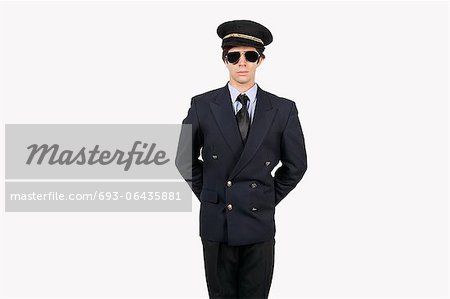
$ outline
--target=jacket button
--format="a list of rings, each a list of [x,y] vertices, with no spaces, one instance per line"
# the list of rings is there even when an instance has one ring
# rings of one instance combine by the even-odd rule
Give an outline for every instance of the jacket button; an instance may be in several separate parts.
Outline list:
[[[256,183],[252,183],[251,186],[251,188],[256,188],[257,186],[257,184]]]
[[[270,161],[266,161],[265,164],[267,166],[269,166],[271,162]]]
[[[227,207],[228,210],[231,211],[233,207],[232,206],[231,204],[228,204]]]
[[[227,185],[228,187],[232,186],[232,182],[231,181],[227,181]]]
[[[219,157],[215,154],[213,154],[212,157],[213,159],[217,159]]]
[[[250,210],[254,211],[257,211],[257,208],[254,207]]]

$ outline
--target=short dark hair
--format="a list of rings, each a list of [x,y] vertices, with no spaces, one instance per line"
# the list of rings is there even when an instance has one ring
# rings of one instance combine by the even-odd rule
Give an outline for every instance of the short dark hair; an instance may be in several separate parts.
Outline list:
[[[229,47],[224,47],[222,53],[222,59],[225,63],[226,59],[226,55],[227,55],[229,50],[234,47],[230,46],[227,46]],[[264,50],[264,49],[259,48],[255,48],[258,53],[260,54],[261,58],[265,59],[265,55],[263,54]]]

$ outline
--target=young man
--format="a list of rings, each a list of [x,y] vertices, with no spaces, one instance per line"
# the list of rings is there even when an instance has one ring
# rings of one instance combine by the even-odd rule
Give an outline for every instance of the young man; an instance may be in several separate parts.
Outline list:
[[[200,201],[200,236],[202,240],[206,279],[210,298],[267,298],[271,284],[274,264],[275,230],[275,207],[301,180],[307,168],[307,162],[304,139],[295,102],[277,96],[263,90],[255,83],[255,73],[265,58],[263,51],[273,40],[271,32],[261,24],[247,20],[237,20],[223,23],[216,30],[222,41],[222,58],[229,72],[229,82],[223,87],[193,97],[188,114],[182,123],[191,125],[192,131],[182,128],[175,165]],[[280,160],[282,164],[272,177],[271,172]]]

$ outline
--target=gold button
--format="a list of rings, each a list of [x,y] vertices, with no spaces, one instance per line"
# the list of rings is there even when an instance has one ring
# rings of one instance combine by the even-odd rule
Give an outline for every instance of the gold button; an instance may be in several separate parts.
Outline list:
[[[232,182],[231,181],[227,181],[227,185],[228,187],[232,186]]]
[[[233,207],[231,206],[233,205],[229,204],[227,205],[227,209],[231,211]]]
[[[256,188],[257,186],[257,184],[256,183],[252,183],[251,186],[251,188]]]
[[[219,157],[215,154],[213,155],[212,156],[213,159],[217,159]]]

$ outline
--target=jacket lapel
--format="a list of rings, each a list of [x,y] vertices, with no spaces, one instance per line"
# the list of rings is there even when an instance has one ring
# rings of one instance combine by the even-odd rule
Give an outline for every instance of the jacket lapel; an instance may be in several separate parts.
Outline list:
[[[226,84],[218,94],[214,101],[211,102],[210,106],[212,111],[226,142],[232,151],[237,161],[230,175],[229,179],[234,178],[247,164],[253,157],[260,146],[271,125],[277,110],[272,107],[270,96],[258,86],[257,91],[257,98],[254,117],[245,146],[242,143],[240,133],[231,102],[231,96]]]
[[[234,112],[231,101],[231,95],[226,84],[220,91],[214,100],[210,104],[210,108],[218,124],[220,130],[226,142],[232,151],[236,161],[239,157],[242,151],[243,147],[238,126],[236,120]]]
[[[271,102],[269,95],[258,86],[257,93],[257,98],[254,117],[245,146],[239,159],[231,173],[229,179],[232,179],[248,164],[255,154],[263,141],[271,125],[275,115],[278,110],[273,108]]]

